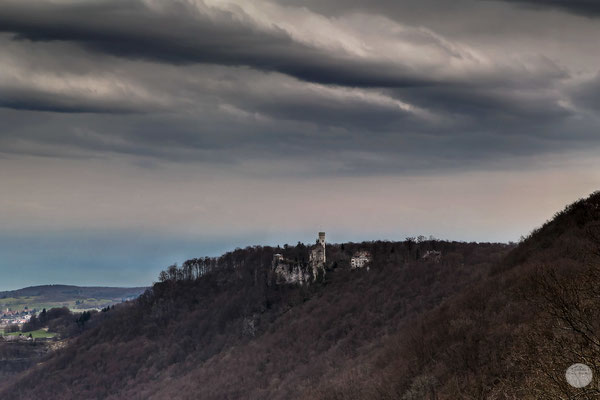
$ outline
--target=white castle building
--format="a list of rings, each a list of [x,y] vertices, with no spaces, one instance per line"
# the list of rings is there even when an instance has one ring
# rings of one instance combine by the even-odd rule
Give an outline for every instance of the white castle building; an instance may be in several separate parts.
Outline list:
[[[372,260],[371,254],[367,251],[359,251],[355,253],[354,254],[350,261],[351,269],[353,269],[362,268],[366,266],[368,271],[369,267],[368,265]]]

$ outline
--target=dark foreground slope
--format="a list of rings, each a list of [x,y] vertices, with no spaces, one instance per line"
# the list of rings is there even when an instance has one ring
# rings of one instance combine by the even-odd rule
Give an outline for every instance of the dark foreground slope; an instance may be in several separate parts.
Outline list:
[[[369,354],[352,368],[342,371],[328,382],[324,382],[313,392],[313,396],[324,399],[402,398],[409,399],[600,399],[599,383],[600,365],[600,193],[595,193],[588,198],[572,204],[530,235],[484,278],[433,309],[420,315],[405,329],[401,329],[385,340],[381,348]],[[567,384],[564,372],[573,363],[585,363],[593,369],[595,379],[587,388],[577,389]]]
[[[273,252],[281,252],[289,259],[306,257],[306,248],[302,245],[280,249],[257,247],[231,252],[221,258],[218,266],[197,280],[184,271],[159,284],[137,300],[104,313],[103,321],[48,358],[45,362],[3,386],[0,395],[10,398],[216,399],[257,398],[282,399],[512,399],[567,398],[572,394],[561,378],[567,366],[579,360],[595,366],[598,315],[596,306],[596,227],[600,220],[600,195],[594,195],[571,206],[516,247],[497,244],[474,244],[432,241],[378,242],[327,247],[329,269],[323,282],[306,287],[274,285],[269,273]],[[372,251],[374,258],[371,270],[349,271],[347,258],[360,247]],[[439,263],[425,261],[420,256],[432,248],[443,252]]]

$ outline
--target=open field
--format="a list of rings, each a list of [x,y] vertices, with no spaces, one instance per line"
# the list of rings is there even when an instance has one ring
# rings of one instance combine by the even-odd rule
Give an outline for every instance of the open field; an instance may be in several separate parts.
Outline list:
[[[28,337],[30,333],[34,339],[43,338],[53,338],[56,334],[51,332],[47,332],[47,331],[43,329],[39,329],[39,330],[28,332],[24,332],[26,333],[20,332],[4,333],[5,336],[17,336],[21,334],[22,334]]]
[[[22,311],[26,308],[30,310],[38,310],[55,308],[60,307],[66,307],[74,311],[83,311],[100,308],[112,305],[116,303],[115,299],[101,298],[90,298],[65,301],[53,301],[49,300],[43,296],[26,296],[22,297],[14,297],[0,298],[0,310],[4,310],[9,309],[13,311]]]

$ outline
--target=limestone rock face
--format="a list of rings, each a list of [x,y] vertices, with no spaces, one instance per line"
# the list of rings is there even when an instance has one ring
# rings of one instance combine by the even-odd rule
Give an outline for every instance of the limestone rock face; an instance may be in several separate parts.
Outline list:
[[[427,251],[425,255],[422,258],[422,259],[432,261],[435,263],[439,263],[440,262],[442,257],[442,253],[440,251],[430,250],[431,251]]]
[[[298,284],[302,285],[311,281],[311,274],[306,268],[299,263],[284,259],[280,254],[275,254],[272,268],[275,275],[275,284]]]

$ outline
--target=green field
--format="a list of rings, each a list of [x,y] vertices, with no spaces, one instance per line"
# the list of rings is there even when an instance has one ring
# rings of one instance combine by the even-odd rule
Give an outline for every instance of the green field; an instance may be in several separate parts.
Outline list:
[[[89,298],[66,301],[50,301],[41,296],[26,296],[22,297],[12,297],[0,298],[0,310],[4,310],[9,309],[15,311],[23,311],[26,307],[30,310],[38,310],[62,307],[66,307],[74,311],[80,312],[86,310],[106,307],[115,303],[114,299],[105,299]]]
[[[57,334],[49,332],[48,332],[42,329],[34,331],[22,333],[24,332],[22,332],[4,333],[5,336],[19,336],[17,335],[22,334],[25,336],[29,336],[30,333],[34,339],[43,338],[51,338],[55,336]]]

